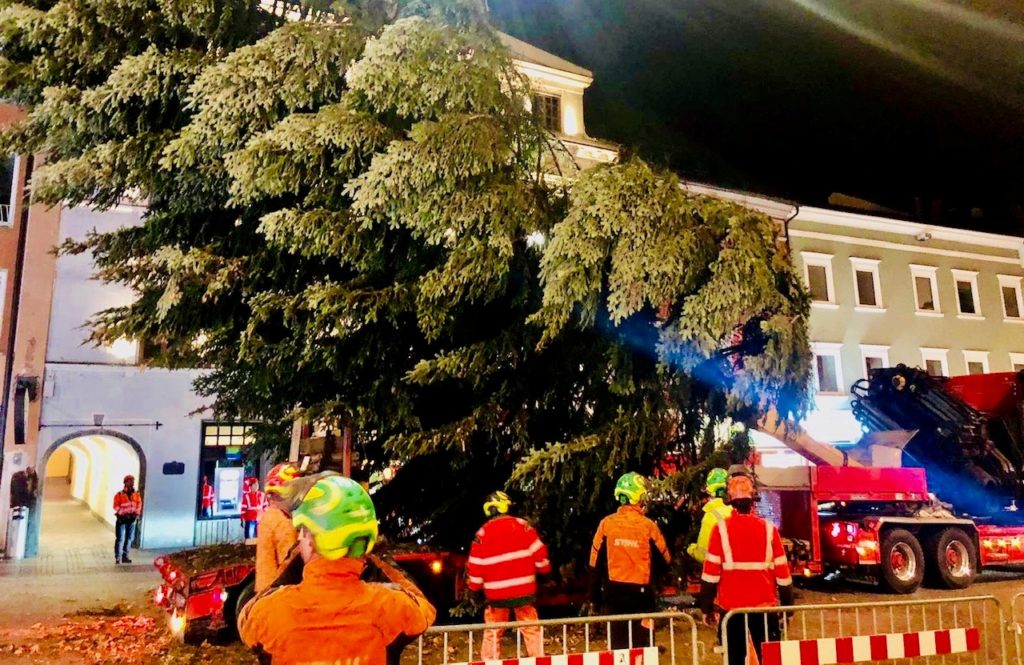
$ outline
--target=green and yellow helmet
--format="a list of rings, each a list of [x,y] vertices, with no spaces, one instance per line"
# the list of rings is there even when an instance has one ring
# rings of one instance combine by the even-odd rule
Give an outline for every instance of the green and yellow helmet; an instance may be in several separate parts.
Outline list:
[[[725,493],[729,478],[729,475],[726,469],[720,468],[713,468],[708,474],[706,478],[706,491],[711,496],[719,496]]]
[[[334,475],[321,478],[308,491],[300,504],[292,513],[292,521],[295,528],[306,527],[313,536],[316,552],[328,560],[336,560],[345,557],[358,558],[371,553],[378,536],[378,524],[373,503],[367,492],[358,482],[346,477]]]
[[[634,472],[628,472],[620,477],[617,482],[614,492],[615,498],[622,504],[626,504],[635,505],[640,503],[647,494],[647,486],[646,479],[642,476]]]
[[[492,517],[501,514],[501,515],[508,514],[512,504],[510,497],[502,491],[497,491],[490,494],[483,505],[483,511],[487,517]]]

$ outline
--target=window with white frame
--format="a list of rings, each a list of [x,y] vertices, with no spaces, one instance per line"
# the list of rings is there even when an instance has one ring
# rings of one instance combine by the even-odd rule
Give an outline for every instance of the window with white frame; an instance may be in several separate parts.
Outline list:
[[[989,352],[985,351],[979,351],[965,350],[964,353],[965,362],[967,370],[967,374],[971,375],[986,374],[989,372]]]
[[[958,313],[961,318],[981,318],[981,309],[978,286],[978,273],[975,271],[957,270],[952,271],[958,309]]]
[[[844,392],[841,363],[841,353],[842,345],[837,343],[811,343],[812,351],[814,355],[814,371],[815,389],[818,393],[831,394],[840,394]]]
[[[19,156],[7,156],[0,163],[0,226],[9,226],[13,224],[16,211],[17,189],[17,180],[20,162]]]
[[[858,309],[864,310],[883,311],[883,305],[879,272],[880,260],[850,257],[853,272],[856,302]]]
[[[1012,352],[1009,354],[1012,371],[1017,372],[1024,371],[1024,353],[1014,353]]]
[[[812,304],[819,306],[836,306],[835,290],[832,267],[832,255],[812,252],[800,252],[804,263],[805,280],[812,299]]]
[[[941,315],[936,275],[937,268],[932,266],[915,265],[911,264],[911,272],[915,297],[916,313],[923,315]]]
[[[923,367],[930,376],[949,376],[948,355],[948,349],[930,348],[922,348],[921,350]]]
[[[998,275],[1001,299],[1003,305],[1004,319],[1014,321],[1024,321],[1024,299],[1022,299],[1021,282],[1023,278],[1019,276],[1003,275]]]
[[[889,346],[871,345],[860,345],[865,377],[870,378],[872,371],[878,369],[889,367]]]

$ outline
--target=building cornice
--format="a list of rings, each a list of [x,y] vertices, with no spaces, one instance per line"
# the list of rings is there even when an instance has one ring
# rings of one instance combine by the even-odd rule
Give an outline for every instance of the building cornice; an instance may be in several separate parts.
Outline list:
[[[977,246],[1024,252],[1024,239],[1012,236],[945,227],[915,222],[807,206],[801,206],[793,222],[806,222],[902,235],[908,236],[916,242],[918,237],[951,242],[969,244]]]

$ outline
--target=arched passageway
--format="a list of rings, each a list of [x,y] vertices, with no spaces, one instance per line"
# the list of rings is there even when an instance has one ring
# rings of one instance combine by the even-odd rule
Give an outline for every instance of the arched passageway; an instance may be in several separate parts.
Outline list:
[[[135,476],[139,488],[144,481],[144,463],[134,443],[115,435],[84,433],[58,442],[47,453],[42,479],[43,493],[40,508],[39,553],[44,556],[75,550],[112,549],[114,539],[114,526],[113,497],[122,487],[124,475]]]

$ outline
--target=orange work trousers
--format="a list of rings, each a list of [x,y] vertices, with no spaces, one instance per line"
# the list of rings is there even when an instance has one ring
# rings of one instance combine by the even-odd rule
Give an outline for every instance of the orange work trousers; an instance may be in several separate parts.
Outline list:
[[[538,614],[536,608],[530,605],[513,608],[497,607],[486,607],[484,611],[484,622],[488,624],[509,622],[511,615],[514,611],[515,621],[538,621]],[[484,629],[481,651],[481,657],[486,660],[501,659],[501,652],[500,641],[505,629]],[[527,656],[532,657],[543,656],[543,645],[541,637],[541,628],[537,626],[519,628]]]

